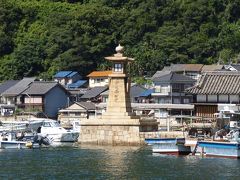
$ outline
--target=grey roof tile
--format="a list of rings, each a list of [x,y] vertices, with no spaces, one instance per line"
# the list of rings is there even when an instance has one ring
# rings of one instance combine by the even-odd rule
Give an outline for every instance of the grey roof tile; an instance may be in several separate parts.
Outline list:
[[[108,89],[108,87],[95,87],[89,90],[82,96],[81,95],[81,99],[87,99],[94,98],[100,95],[100,94]]]
[[[130,92],[130,96],[131,98],[138,97],[139,97],[140,94],[146,90],[147,89],[139,85],[134,85],[132,86],[131,87]]]
[[[87,102],[81,101],[82,102],[77,102],[75,103],[81,106],[87,110],[95,110],[96,108],[95,104],[91,102]]]
[[[193,79],[184,75],[175,73],[170,73],[154,79],[154,82],[164,82],[171,83],[186,82],[193,82],[197,81]]]
[[[52,81],[53,82],[41,81],[37,81],[30,84],[29,88],[25,90],[22,94],[37,95],[43,95],[45,94],[53,88],[57,86],[62,86],[56,82]]]
[[[13,86],[21,80],[9,80],[7,81],[6,81],[0,84],[0,94],[1,94],[8,89]]]
[[[13,86],[9,88],[1,94],[4,96],[16,96],[20,94],[25,90],[28,88],[29,84],[35,81],[37,79],[33,77],[29,78],[24,78],[17,83]]]
[[[215,72],[204,73],[200,78],[196,85],[192,87],[187,89],[186,92],[193,94],[210,94],[214,95],[223,94],[228,95],[226,94],[239,95],[240,93],[240,72],[222,71],[224,72],[219,71],[217,71]]]
[[[166,71],[168,70],[164,71],[158,71],[153,75],[151,79],[154,80],[157,78],[171,73],[171,71]]]
[[[200,72],[203,66],[203,64],[171,64],[171,66],[166,66],[166,68],[164,67],[162,71],[166,71],[179,72],[189,71],[194,72]]]

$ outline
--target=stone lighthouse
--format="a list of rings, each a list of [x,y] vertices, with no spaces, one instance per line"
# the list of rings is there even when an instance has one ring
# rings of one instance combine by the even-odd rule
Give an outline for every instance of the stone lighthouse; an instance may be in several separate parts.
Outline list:
[[[109,76],[109,96],[108,100],[106,113],[103,115],[103,119],[111,119],[114,121],[113,117],[118,117],[116,121],[124,123],[125,120],[134,119],[138,119],[138,117],[134,116],[133,112],[132,111],[130,97],[130,86],[131,88],[130,76],[128,75],[127,68],[128,64],[132,62],[134,59],[127,57],[123,57],[123,52],[124,48],[120,45],[116,47],[116,51],[117,53],[112,56],[104,58],[112,63],[112,72]],[[120,121],[119,117],[122,117]]]
[[[120,45],[116,47],[116,54],[109,57],[104,58],[112,63],[112,72],[109,76],[109,95],[106,112],[101,117],[96,119],[86,120],[81,121],[81,130],[79,140],[80,143],[104,144],[121,145],[138,145],[144,143],[144,134],[143,129],[145,130],[152,131],[157,129],[157,122],[154,120],[140,120],[140,118],[134,114],[131,107],[130,94],[130,88],[131,86],[130,77],[127,71],[127,67],[134,59],[124,56],[123,53],[124,48]]]

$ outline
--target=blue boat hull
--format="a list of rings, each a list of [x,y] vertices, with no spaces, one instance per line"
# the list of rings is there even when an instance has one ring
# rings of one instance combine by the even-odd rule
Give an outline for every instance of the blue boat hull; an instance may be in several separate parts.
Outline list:
[[[180,143],[184,144],[185,142],[185,138],[146,138],[145,141],[148,145],[152,145],[158,143],[171,143],[180,144]]]
[[[225,142],[216,142],[206,141],[203,141],[199,142],[199,147],[205,148],[204,149],[205,154],[206,152],[206,156],[226,157],[231,158],[240,158],[240,145],[239,143]]]

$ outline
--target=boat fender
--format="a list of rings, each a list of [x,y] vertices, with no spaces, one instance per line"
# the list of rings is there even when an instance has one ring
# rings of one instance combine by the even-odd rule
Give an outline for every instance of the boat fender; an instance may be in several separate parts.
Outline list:
[[[32,142],[28,142],[24,145],[27,146],[25,147],[32,148],[33,145]]]

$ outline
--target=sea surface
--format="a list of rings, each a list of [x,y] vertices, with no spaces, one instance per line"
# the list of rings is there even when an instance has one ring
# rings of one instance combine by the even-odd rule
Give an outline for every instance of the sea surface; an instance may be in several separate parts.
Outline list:
[[[164,155],[153,155],[150,146],[140,147],[123,147],[101,146],[77,146],[73,147],[45,148],[40,149],[0,150],[0,179],[72,179],[154,179],[202,179],[206,180],[211,179],[240,179],[240,160],[235,159],[217,158],[205,158],[190,156],[182,156],[180,157]]]

